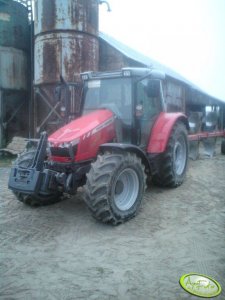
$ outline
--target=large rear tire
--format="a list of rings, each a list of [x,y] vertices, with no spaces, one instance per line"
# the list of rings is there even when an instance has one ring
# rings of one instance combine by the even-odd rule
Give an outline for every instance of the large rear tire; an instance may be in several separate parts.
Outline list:
[[[159,186],[170,187],[176,187],[182,184],[184,180],[186,173],[188,158],[188,144],[187,131],[185,126],[182,122],[177,122],[174,127],[171,133],[167,146],[166,150],[163,154],[161,159],[159,163],[159,168],[158,173],[153,176],[153,183]]]
[[[87,181],[84,187],[84,199],[90,210],[94,218],[104,223],[110,223],[114,225],[117,225],[126,221],[134,217],[137,213],[141,204],[146,184],[146,177],[143,164],[141,163],[141,159],[132,153],[120,152],[106,153],[98,156],[96,161],[92,163],[91,168],[87,176]]]
[[[61,199],[62,193],[58,192],[56,192],[49,194],[42,194],[40,193],[36,195],[32,195],[26,194],[22,192],[13,191],[14,194],[19,201],[31,206],[42,206],[52,204],[60,201]],[[20,167],[26,169],[32,166],[33,161],[36,151],[37,150],[33,150],[22,153],[15,161],[14,164]]]

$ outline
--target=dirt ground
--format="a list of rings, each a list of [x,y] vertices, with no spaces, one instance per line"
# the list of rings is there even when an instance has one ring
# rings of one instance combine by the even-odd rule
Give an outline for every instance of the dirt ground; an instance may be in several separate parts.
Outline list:
[[[128,300],[165,299],[169,300],[196,299],[200,298],[188,294],[179,286],[179,279],[185,273],[196,272],[211,276],[225,288],[225,156],[220,155],[218,150],[216,156],[210,159],[202,155],[197,161],[190,161],[187,177],[183,185],[176,189],[164,189],[153,187],[147,190],[140,212],[136,217],[123,225],[114,227],[96,222],[90,215],[82,199],[82,194],[51,206],[35,208],[31,208],[20,203],[7,188],[9,167],[0,167],[0,299],[38,299],[64,300],[75,299],[108,300],[115,299]],[[225,291],[215,299],[225,299]]]

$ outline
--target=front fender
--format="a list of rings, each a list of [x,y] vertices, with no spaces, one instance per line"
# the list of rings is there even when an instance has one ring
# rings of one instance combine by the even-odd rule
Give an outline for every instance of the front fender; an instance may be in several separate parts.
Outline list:
[[[100,151],[101,152],[114,150],[118,150],[123,151],[135,153],[137,156],[141,158],[142,162],[149,171],[151,169],[150,164],[145,152],[143,151],[137,146],[131,144],[115,143],[104,143],[106,144],[102,144],[99,149]]]
[[[148,145],[147,150],[148,153],[163,153],[166,149],[167,144],[172,130],[176,122],[180,121],[184,123],[187,129],[189,129],[189,126],[187,118],[183,113],[170,113],[162,112],[158,117],[152,129],[151,134]]]

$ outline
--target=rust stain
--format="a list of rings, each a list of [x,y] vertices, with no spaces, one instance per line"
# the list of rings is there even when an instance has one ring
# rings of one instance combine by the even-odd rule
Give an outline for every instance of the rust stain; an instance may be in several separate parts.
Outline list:
[[[82,69],[81,72],[89,70],[97,71],[98,69],[98,61],[99,63],[98,54],[98,42],[96,39],[90,38],[87,36],[86,35],[83,39],[83,44],[82,55],[81,59],[83,63]]]
[[[96,35],[98,34],[98,4],[96,0],[79,0],[75,1],[72,1],[70,7],[69,5],[68,14],[71,18],[71,24],[73,25],[74,29],[87,32]]]
[[[56,20],[56,5],[55,1],[57,0],[45,0],[43,1],[42,2],[43,8],[41,22],[42,22],[42,26],[43,30],[52,30],[55,28]]]
[[[73,25],[77,28],[79,27],[79,24],[82,24],[82,30],[84,30],[83,26],[82,22],[83,24],[84,7],[85,3],[84,2],[86,1],[82,1],[76,0],[78,1],[73,1],[71,4],[71,21]]]
[[[98,62],[98,57],[97,53],[98,45],[98,41],[95,37],[80,35],[77,34],[74,38],[69,40],[70,43],[63,45],[67,47],[65,54],[63,58],[63,65],[65,72],[66,76],[69,81],[80,81],[80,73],[87,70],[97,70]]]
[[[59,56],[57,52],[57,48],[55,44],[47,43],[46,42],[43,46],[43,81],[46,82],[51,82],[57,80],[57,76],[59,79],[59,64],[58,60]]]
[[[97,1],[92,1],[91,5],[89,2],[86,10],[87,12],[87,31],[93,34],[98,35],[98,22],[99,16],[98,11],[98,5]]]
[[[48,31],[47,37],[38,43],[42,49],[39,54],[38,61],[36,61],[37,69],[37,73],[41,73],[36,77],[40,79],[39,84],[49,82],[58,82],[61,73],[67,81],[80,81],[80,73],[87,70],[98,70],[99,55],[98,51],[99,47],[98,34],[98,0],[69,0],[65,1],[59,0],[42,0],[42,15],[40,20],[42,27],[42,33]],[[57,28],[59,32],[53,32]],[[71,30],[77,30],[72,34]]]

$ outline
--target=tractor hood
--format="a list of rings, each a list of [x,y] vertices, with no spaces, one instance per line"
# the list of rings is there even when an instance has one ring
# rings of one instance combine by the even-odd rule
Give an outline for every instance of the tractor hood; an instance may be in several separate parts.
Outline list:
[[[58,147],[61,148],[66,148],[70,146],[68,145],[76,146],[77,149],[76,154],[76,161],[90,159],[96,156],[100,145],[109,142],[115,138],[114,119],[115,119],[114,115],[110,110],[104,109],[100,109],[83,116],[71,122],[59,129],[49,136],[48,140],[51,148],[54,147],[54,149]],[[62,158],[58,160],[63,161]]]
[[[111,111],[105,109],[103,110],[98,110],[83,116],[71,122],[59,129],[49,136],[48,140],[53,143],[72,142],[73,140],[78,139],[86,134],[90,132],[98,126],[103,124],[110,119],[114,119],[113,114]]]

